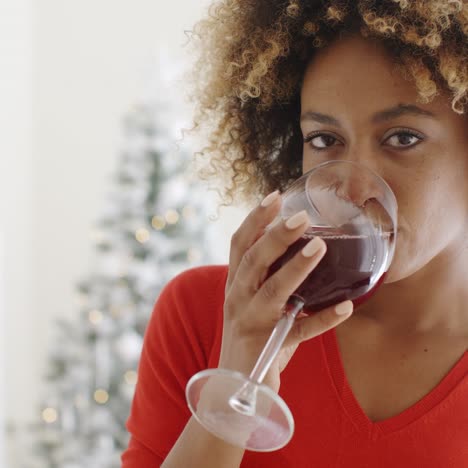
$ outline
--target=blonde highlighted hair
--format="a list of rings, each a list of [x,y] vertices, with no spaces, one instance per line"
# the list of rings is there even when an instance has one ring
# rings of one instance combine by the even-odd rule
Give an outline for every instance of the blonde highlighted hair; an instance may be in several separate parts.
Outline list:
[[[223,176],[225,183],[222,197],[227,205],[236,197],[248,198],[264,194],[275,189],[282,189],[301,174],[302,140],[299,122],[301,81],[307,64],[313,57],[316,50],[327,45],[341,34],[358,32],[364,36],[380,41],[394,58],[406,75],[415,82],[422,102],[429,102],[441,89],[449,94],[453,111],[466,114],[468,103],[468,2],[461,0],[225,0],[216,2],[210,7],[208,16],[195,26],[192,37],[199,53],[193,72],[194,96],[197,103],[194,128],[208,124],[210,131],[207,144],[196,156],[207,162],[200,171],[203,178]]]

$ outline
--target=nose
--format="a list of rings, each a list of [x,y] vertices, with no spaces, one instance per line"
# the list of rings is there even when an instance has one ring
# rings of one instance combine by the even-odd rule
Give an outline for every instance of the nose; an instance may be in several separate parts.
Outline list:
[[[384,189],[382,179],[374,169],[367,159],[364,162],[363,158],[355,158],[351,157],[342,160],[346,163],[339,166],[330,174],[331,178],[327,181],[333,188],[337,196],[342,199],[350,202],[359,207],[363,207],[369,200],[382,198]]]
[[[362,214],[375,222],[382,223],[391,213],[386,213],[392,206],[388,199],[388,193],[387,185],[379,175],[371,169],[361,163],[343,160],[343,164],[335,164],[331,162],[322,166],[322,170],[318,170],[315,177],[311,176],[309,187],[310,191],[310,197],[316,209],[325,221],[332,225],[338,226],[349,222]]]
[[[361,213],[363,214],[376,225],[379,225],[382,230],[391,232],[394,221],[396,224],[396,201],[388,186],[382,177],[368,167],[362,164],[350,163],[351,169],[341,176],[335,191],[337,197],[346,202],[350,202],[355,206],[359,207]]]
[[[343,175],[341,179],[336,181],[335,185],[336,189],[335,193],[340,198],[350,202],[359,207],[364,207],[368,201],[382,198],[383,194],[382,186],[372,173],[368,173],[367,171],[360,171],[358,169],[351,171],[348,175]]]

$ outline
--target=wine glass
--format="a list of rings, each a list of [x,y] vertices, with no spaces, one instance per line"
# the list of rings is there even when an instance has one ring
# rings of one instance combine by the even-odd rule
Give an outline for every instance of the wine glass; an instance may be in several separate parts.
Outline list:
[[[345,300],[352,300],[355,307],[369,298],[383,281],[393,257],[397,230],[397,202],[392,190],[382,178],[362,164],[345,160],[332,160],[316,166],[291,184],[282,195],[282,204],[279,219],[285,219],[304,209],[309,214],[310,224],[304,235],[289,247],[286,252],[271,265],[267,274],[267,278],[298,252],[312,237],[319,236],[327,243],[327,252],[321,261],[289,298],[284,307],[284,312],[274,329],[249,376],[239,372],[223,369],[208,369],[195,374],[189,381],[186,388],[186,396],[189,407],[198,422],[216,436],[234,445],[253,451],[271,451],[279,449],[288,443],[294,432],[294,420],[288,407],[281,397],[262,382],[266,374],[279,351],[299,312],[312,313]]]

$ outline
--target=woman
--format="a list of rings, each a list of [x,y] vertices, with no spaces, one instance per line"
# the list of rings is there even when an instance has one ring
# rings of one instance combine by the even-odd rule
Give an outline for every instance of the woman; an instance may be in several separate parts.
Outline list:
[[[227,0],[214,6],[209,17],[194,31],[205,41],[196,74],[200,86],[198,122],[209,120],[215,125],[204,153],[210,155],[210,171],[231,174],[225,198],[271,193],[251,212],[233,236],[228,266],[210,266],[187,271],[170,281],[158,300],[147,331],[139,372],[139,380],[128,425],[132,438],[123,458],[123,467],[348,467],[467,467],[468,463],[468,291],[468,137],[466,113],[468,105],[468,3],[454,0],[335,0]],[[281,199],[277,191],[319,163],[332,159],[358,160],[382,176],[394,190],[399,206],[399,233],[394,261],[384,284],[370,300],[353,312],[350,301],[297,320],[266,381],[285,398],[295,417],[296,431],[289,445],[274,453],[247,453],[210,435],[190,416],[183,391],[188,379],[201,369],[215,366],[249,372],[280,314],[283,303],[325,254],[325,243],[318,238],[265,282],[267,267],[306,230],[307,220],[302,213],[265,233],[264,229],[280,211]]]

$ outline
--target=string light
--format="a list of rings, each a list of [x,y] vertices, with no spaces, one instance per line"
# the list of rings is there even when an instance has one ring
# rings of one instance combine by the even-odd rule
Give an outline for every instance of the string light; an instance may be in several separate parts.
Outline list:
[[[137,377],[137,372],[133,370],[130,370],[126,372],[125,371],[124,378],[127,384],[132,385],[136,385],[138,376]]]
[[[127,287],[128,283],[127,279],[123,277],[119,279],[117,284],[118,284],[119,287],[123,288]]]
[[[49,408],[45,408],[42,412],[42,417],[45,422],[50,424],[56,422],[58,416],[57,412],[54,408],[48,407]]]
[[[87,305],[88,301],[88,296],[86,293],[78,292],[75,296],[75,301],[78,307],[84,307]]]
[[[135,236],[136,240],[141,243],[144,243],[148,241],[150,237],[150,235],[149,231],[145,228],[140,228],[136,231]]]
[[[189,219],[193,217],[195,214],[195,210],[192,206],[186,205],[182,210],[182,214],[185,219]]]
[[[176,224],[179,220],[179,214],[176,210],[172,209],[170,209],[166,212],[165,217],[165,219],[168,224]]]
[[[120,317],[122,315],[121,313],[121,309],[119,307],[115,306],[111,306],[110,311],[112,316],[116,318]]]
[[[154,216],[152,219],[152,226],[157,230],[162,230],[166,226],[166,222],[164,218],[161,216]]]
[[[122,266],[119,268],[115,270],[117,270],[116,273],[117,273],[119,277],[124,277],[128,275],[129,271],[129,267],[127,266]]]
[[[120,268],[122,272],[121,275],[124,275],[127,270],[128,272],[128,269],[134,259],[133,255],[129,253],[124,253],[120,258]]]
[[[74,403],[77,408],[84,408],[86,405],[86,401],[83,395],[79,394],[75,396]]]
[[[130,252],[125,255],[125,257],[127,262],[130,263],[135,259],[135,255],[131,252]]]
[[[97,243],[99,243],[105,240],[105,233],[101,230],[97,228],[95,228],[90,231],[90,236],[93,241]]]
[[[187,260],[190,262],[196,262],[200,260],[201,258],[201,251],[197,249],[192,247],[188,249],[187,254]]]
[[[88,318],[91,323],[95,325],[99,324],[103,319],[103,315],[102,312],[96,309],[94,309],[90,311],[88,315]]]
[[[99,404],[105,404],[107,403],[109,399],[109,395],[107,391],[102,389],[97,389],[94,394],[94,400]]]

